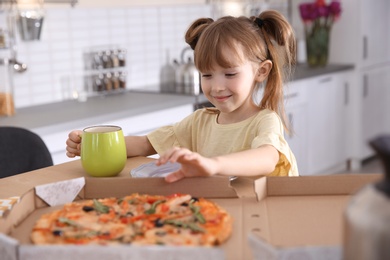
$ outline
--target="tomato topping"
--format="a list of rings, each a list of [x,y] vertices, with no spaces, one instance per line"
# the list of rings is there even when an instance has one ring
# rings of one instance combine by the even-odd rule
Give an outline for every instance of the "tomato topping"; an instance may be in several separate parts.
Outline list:
[[[169,211],[170,207],[168,205],[164,204],[160,204],[160,208],[161,212],[163,212],[164,213]]]

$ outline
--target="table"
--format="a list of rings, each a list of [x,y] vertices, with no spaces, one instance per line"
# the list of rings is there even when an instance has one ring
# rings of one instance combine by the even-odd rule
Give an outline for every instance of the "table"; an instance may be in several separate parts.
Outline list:
[[[0,198],[6,198],[14,196],[21,196],[28,191],[38,185],[80,177],[91,178],[82,168],[80,160],[75,160],[73,161],[44,168],[42,168],[37,170],[0,179]],[[146,157],[136,157],[132,158],[128,158],[124,168],[116,178],[131,178],[130,174],[130,170],[142,164],[153,161],[154,159]]]

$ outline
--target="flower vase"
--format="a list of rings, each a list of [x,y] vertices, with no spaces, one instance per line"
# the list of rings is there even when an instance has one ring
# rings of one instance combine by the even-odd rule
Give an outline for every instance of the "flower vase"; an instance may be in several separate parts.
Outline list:
[[[307,61],[310,67],[322,67],[327,65],[329,52],[330,28],[323,26],[316,26],[316,25],[312,27],[312,30],[305,30],[306,41],[306,45]]]

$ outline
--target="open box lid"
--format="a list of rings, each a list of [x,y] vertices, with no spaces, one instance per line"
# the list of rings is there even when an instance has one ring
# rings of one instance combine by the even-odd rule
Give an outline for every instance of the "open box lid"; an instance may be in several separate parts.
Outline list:
[[[339,175],[313,176],[291,177],[287,178],[279,177],[271,177],[255,180],[255,189],[259,198],[259,205],[260,211],[258,219],[259,228],[249,232],[249,243],[256,259],[342,259],[342,251],[344,224],[343,213],[352,196],[364,186],[376,182],[382,178],[382,174],[341,174]]]

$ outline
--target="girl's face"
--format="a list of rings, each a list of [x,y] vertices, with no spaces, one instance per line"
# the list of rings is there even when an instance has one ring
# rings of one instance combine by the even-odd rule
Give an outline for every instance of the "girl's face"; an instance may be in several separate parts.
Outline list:
[[[259,67],[249,60],[239,61],[236,62],[232,60],[231,64],[237,64],[228,69],[215,64],[210,71],[201,72],[201,85],[204,94],[208,99],[220,112],[218,120],[219,123],[232,123],[241,121],[251,116],[260,110],[259,109],[252,100],[252,93],[257,80],[258,80],[257,73]],[[235,55],[227,48],[223,53],[228,57],[232,57],[234,60]]]

